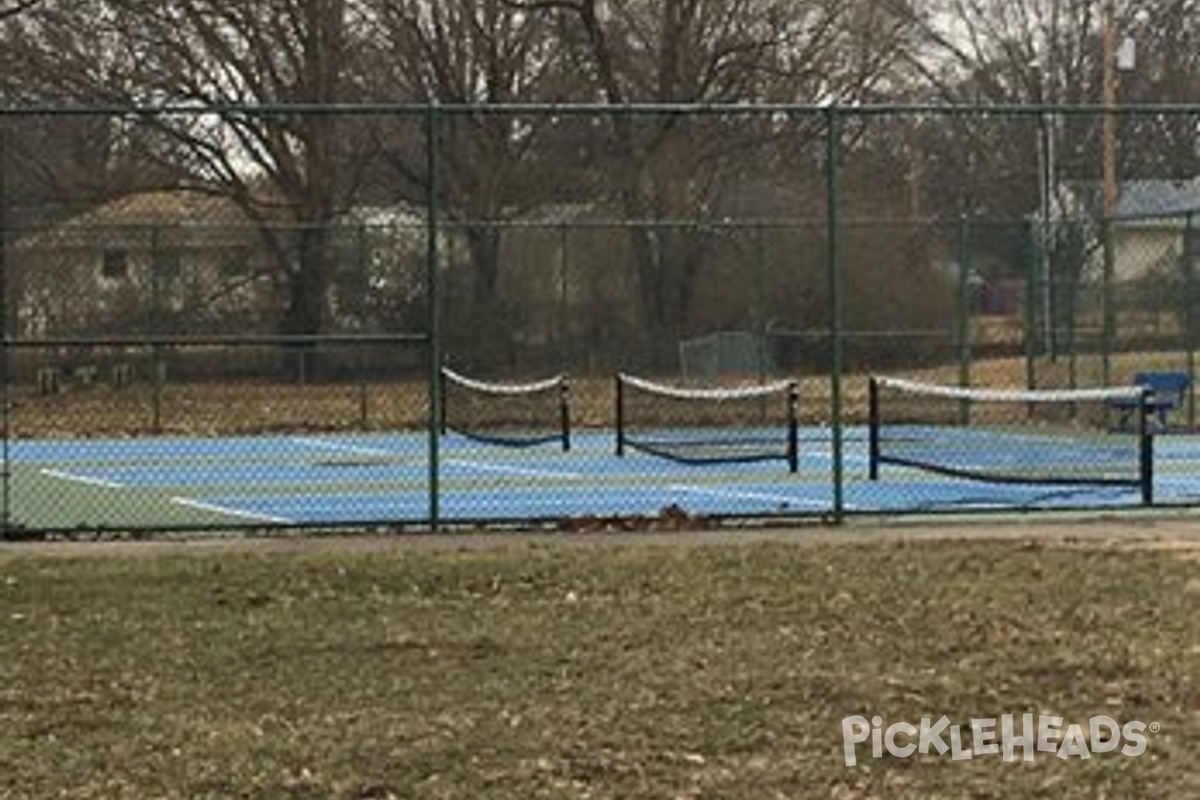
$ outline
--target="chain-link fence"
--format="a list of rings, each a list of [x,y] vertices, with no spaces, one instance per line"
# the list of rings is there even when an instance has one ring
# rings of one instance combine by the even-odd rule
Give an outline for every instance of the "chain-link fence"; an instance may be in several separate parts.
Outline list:
[[[1200,108],[476,107],[427,107],[5,111],[0,117],[0,218],[4,319],[4,517],[9,535],[83,530],[532,523],[577,528],[970,509],[1115,508],[1200,501],[1200,445],[1195,430],[1196,272],[1200,255]],[[1159,390],[1142,398],[1130,385],[1150,382]]]

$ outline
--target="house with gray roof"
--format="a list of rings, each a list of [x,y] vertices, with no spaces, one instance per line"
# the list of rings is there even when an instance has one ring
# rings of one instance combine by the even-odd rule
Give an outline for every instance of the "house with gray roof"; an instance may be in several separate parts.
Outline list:
[[[1131,281],[1180,267],[1184,258],[1200,259],[1200,176],[1186,180],[1150,179],[1124,181],[1120,184],[1117,203],[1111,222],[1112,228],[1115,275],[1118,281]],[[1098,233],[1104,216],[1102,187],[1095,182],[1067,188],[1059,217],[1086,218]]]
[[[1187,181],[1151,180],[1128,181],[1122,184],[1113,223],[1114,260],[1116,275],[1119,280],[1129,280],[1182,267],[1184,259],[1200,259],[1200,177]]]

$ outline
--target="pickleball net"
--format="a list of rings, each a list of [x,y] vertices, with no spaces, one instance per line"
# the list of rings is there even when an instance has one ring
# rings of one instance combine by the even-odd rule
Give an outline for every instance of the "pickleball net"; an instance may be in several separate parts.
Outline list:
[[[684,387],[661,383],[623,373],[616,376],[616,453],[621,457],[629,450],[635,450],[684,464],[709,464],[784,460],[795,473],[798,460],[797,385],[795,381],[778,381],[765,384],[733,387]]]
[[[507,447],[530,447],[558,443],[564,451],[570,449],[569,381],[565,375],[560,374],[541,380],[525,382],[495,382],[468,377],[448,367],[441,369],[441,427],[443,433],[451,431],[480,442]]]
[[[1138,386],[1059,390],[1008,390],[940,385],[887,377],[873,377],[869,385],[869,478],[878,479],[883,466],[892,465],[967,479],[999,483],[1128,487],[1137,489],[1146,504],[1153,499],[1153,437],[1148,418],[1149,393]],[[1114,410],[1132,405],[1136,406],[1135,423],[1126,430],[1113,425]]]

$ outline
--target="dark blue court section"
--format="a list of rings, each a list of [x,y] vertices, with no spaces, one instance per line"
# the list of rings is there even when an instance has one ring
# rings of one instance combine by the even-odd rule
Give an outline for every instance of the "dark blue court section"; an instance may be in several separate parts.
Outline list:
[[[51,486],[86,487],[115,501],[138,503],[151,496],[240,524],[250,521],[297,524],[422,522],[429,514],[428,441],[421,433],[103,440],[15,441],[10,444],[10,463],[41,475]],[[455,436],[444,437],[440,451],[440,512],[445,519],[482,522],[621,515],[654,515],[671,506],[699,515],[822,515],[833,511],[832,460],[827,429],[804,430],[798,471],[792,474],[783,460],[729,465],[688,466],[634,452],[623,458],[615,457],[611,433],[578,433],[568,454],[553,446],[516,450],[484,445]],[[1000,484],[935,476],[907,468],[885,466],[879,481],[868,481],[865,431],[846,430],[844,503],[850,513],[888,513],[1139,506],[1140,496],[1134,487]],[[1168,504],[1200,503],[1200,439],[1161,436],[1156,443],[1156,500]]]

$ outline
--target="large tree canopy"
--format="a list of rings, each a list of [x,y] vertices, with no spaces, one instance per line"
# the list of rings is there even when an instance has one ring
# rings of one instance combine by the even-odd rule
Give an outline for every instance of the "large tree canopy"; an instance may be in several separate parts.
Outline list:
[[[1103,4],[1094,0],[556,0],[253,0],[232,4],[218,0],[0,0],[0,100],[11,105],[188,105],[198,112],[5,122],[9,205],[87,203],[143,186],[184,185],[221,193],[243,206],[277,254],[274,279],[281,291],[278,327],[292,333],[319,332],[329,324],[333,274],[328,225],[352,207],[422,201],[430,186],[423,119],[384,114],[287,113],[283,107],[438,102],[451,109],[440,118],[440,208],[461,233],[463,288],[473,320],[485,326],[504,276],[500,224],[581,203],[630,221],[695,219],[729,210],[754,193],[754,214],[801,214],[821,207],[821,116],[751,121],[661,114],[635,118],[621,110],[629,104],[789,103],[851,107],[892,101],[1084,104],[1101,100]],[[854,210],[878,215],[983,213],[1018,218],[1036,208],[1038,152],[1052,146],[1062,178],[1094,179],[1100,143],[1097,117],[953,120],[912,115],[879,121],[863,116],[844,129],[845,197]],[[1119,78],[1122,102],[1185,103],[1200,100],[1200,0],[1164,0],[1142,14],[1118,2],[1116,25],[1139,42],[1138,69]],[[672,229],[632,226],[622,234],[641,324],[666,343],[688,328],[692,287],[717,256],[708,239]],[[1200,171],[1194,116],[1146,116],[1122,122],[1122,175],[1184,178]],[[599,103],[592,115],[527,114],[512,109],[526,103]],[[792,175],[790,193],[753,191],[781,174]],[[512,106],[505,114],[463,110],[468,103]]]

